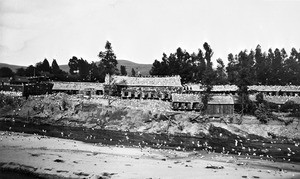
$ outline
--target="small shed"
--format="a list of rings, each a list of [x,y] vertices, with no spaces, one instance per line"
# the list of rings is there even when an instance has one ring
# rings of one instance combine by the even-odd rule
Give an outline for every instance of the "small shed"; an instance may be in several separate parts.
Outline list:
[[[213,96],[212,96],[208,103],[208,105],[206,113],[209,115],[217,116],[228,115],[232,115],[234,112],[234,100],[232,96],[230,95],[218,95],[220,96],[215,95]]]

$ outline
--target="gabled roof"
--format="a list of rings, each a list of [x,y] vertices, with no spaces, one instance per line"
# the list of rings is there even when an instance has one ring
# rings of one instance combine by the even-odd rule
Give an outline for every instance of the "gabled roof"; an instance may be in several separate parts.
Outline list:
[[[300,98],[299,96],[295,97],[297,96],[265,96],[264,99],[265,100],[269,102],[271,102],[277,104],[282,104],[280,105],[284,104],[289,101],[293,101],[298,104],[300,104]]]
[[[54,85],[52,89],[53,90],[82,90],[90,88],[97,90],[103,90],[103,83],[99,83],[83,82],[52,82]]]
[[[191,94],[179,94],[173,93],[172,96],[172,101],[175,102],[201,102],[201,97],[199,95]]]
[[[215,95],[209,100],[208,104],[229,104],[233,105],[234,104],[234,100],[232,96],[230,95]]]
[[[173,93],[172,96],[172,101],[175,102],[198,102],[202,103],[200,95],[190,94],[177,94]],[[234,104],[234,100],[232,96],[230,95],[212,95],[208,103],[209,104],[213,105],[218,104]]]
[[[165,87],[182,87],[181,85],[180,76],[164,77],[138,77],[120,76],[115,75],[110,77],[112,78],[112,83],[113,83],[117,85],[128,86],[146,86]],[[105,79],[105,84],[109,84],[109,79],[107,75]]]
[[[252,85],[254,86],[249,86],[250,91],[251,90],[264,91],[268,92],[268,91],[272,92],[272,91],[276,92],[274,91],[292,92],[300,92],[300,86],[289,85],[283,86],[272,86],[256,85]]]
[[[300,86],[289,85],[283,86],[276,86],[258,85],[251,85],[253,86],[248,86],[248,90],[258,91],[263,92],[276,92],[280,91],[285,92],[300,92]],[[214,85],[212,91],[216,92],[231,91],[237,91],[238,89],[239,88],[235,85]],[[202,84],[187,84],[183,86],[188,86],[191,91],[203,91],[205,90]]]
[[[220,92],[225,91],[234,91],[238,90],[238,87],[235,85],[214,85],[212,91],[217,92],[222,91]],[[204,91],[205,89],[203,85],[201,84],[187,84],[183,86],[187,86],[191,91]]]

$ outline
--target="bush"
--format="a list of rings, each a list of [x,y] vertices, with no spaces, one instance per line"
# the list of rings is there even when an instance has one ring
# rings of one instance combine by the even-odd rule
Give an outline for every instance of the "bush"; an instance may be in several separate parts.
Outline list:
[[[0,108],[6,107],[8,106],[12,107],[16,107],[18,106],[20,102],[19,97],[14,97],[2,94],[0,94]]]
[[[271,118],[273,117],[272,113],[269,111],[267,106],[263,103],[261,103],[255,111],[254,113],[257,118],[261,123],[266,124],[270,119]]]
[[[284,112],[290,112],[295,113],[299,112],[300,108],[300,104],[297,104],[293,101],[288,101],[283,105],[281,106],[280,110]]]

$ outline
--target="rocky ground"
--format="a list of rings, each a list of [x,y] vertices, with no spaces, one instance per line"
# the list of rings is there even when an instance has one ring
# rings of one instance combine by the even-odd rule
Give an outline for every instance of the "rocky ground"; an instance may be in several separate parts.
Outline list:
[[[20,102],[18,107],[7,109],[0,109],[0,116],[18,119],[29,122],[67,126],[82,126],[90,128],[129,131],[136,132],[178,134],[188,134],[193,136],[202,135],[208,135],[211,126],[215,126],[223,128],[237,135],[247,137],[248,134],[253,134],[261,136],[265,138],[278,137],[284,137],[292,139],[300,139],[300,130],[299,119],[293,118],[293,122],[287,126],[283,123],[278,121],[271,121],[267,124],[260,124],[258,120],[254,117],[249,116],[245,116],[241,119],[238,115],[230,116],[226,116],[222,118],[209,118],[205,116],[201,116],[197,113],[172,111],[169,102],[154,100],[124,100],[116,99],[112,102],[112,106],[107,106],[107,99],[97,97],[89,99],[82,96],[71,96],[60,93],[59,94],[36,96],[31,96],[28,100]],[[241,124],[236,123],[241,120]]]

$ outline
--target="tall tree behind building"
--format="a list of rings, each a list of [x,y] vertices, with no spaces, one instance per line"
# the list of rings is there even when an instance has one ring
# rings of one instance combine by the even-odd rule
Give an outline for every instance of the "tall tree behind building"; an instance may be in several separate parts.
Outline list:
[[[120,67],[120,71],[122,76],[126,76],[127,75],[126,66],[121,65]]]
[[[100,51],[98,57],[100,58],[100,62],[98,68],[99,66],[100,74],[100,79],[103,83],[104,82],[106,74],[112,75],[118,73],[117,65],[118,63],[116,59],[116,55],[114,53],[110,42],[108,41],[107,40],[105,47],[105,51]]]
[[[132,68],[131,73],[131,74],[134,78],[136,76],[136,72],[135,72],[134,68]]]
[[[224,85],[228,83],[227,80],[227,75],[225,69],[225,65],[222,59],[220,58],[218,58],[217,61],[218,65],[216,71],[216,84],[219,85]]]
[[[211,97],[211,91],[213,87],[213,83],[215,78],[215,73],[212,67],[211,57],[213,56],[213,52],[210,46],[206,41],[203,45],[204,49],[205,49],[205,53],[204,57],[206,61],[206,64],[205,71],[204,71],[202,83],[205,89],[204,93],[202,97],[203,109],[203,111],[206,111],[208,106],[208,102],[210,101]]]

